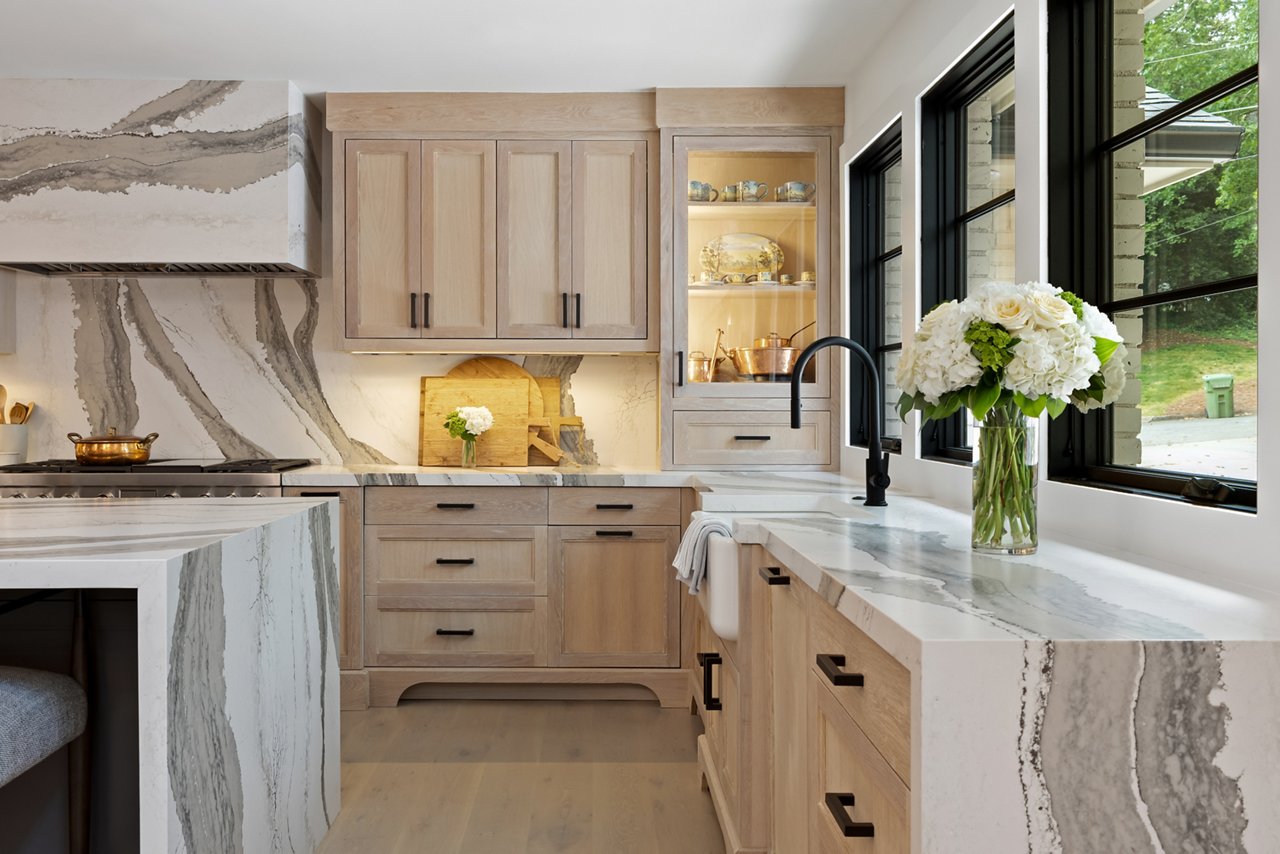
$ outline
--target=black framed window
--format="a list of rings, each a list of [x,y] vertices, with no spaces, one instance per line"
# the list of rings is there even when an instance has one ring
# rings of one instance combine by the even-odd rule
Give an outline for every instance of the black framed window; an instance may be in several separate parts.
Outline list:
[[[902,342],[902,136],[900,119],[849,165],[850,287],[850,335],[869,349],[877,361],[882,381],[881,423],[884,449],[901,451],[902,424],[896,406],[900,392],[894,378]],[[863,446],[867,445],[867,375],[861,370],[850,371],[850,444]]]
[[[1007,17],[922,98],[922,242],[921,247],[922,315],[944,301],[964,298],[971,283],[1014,280],[1015,126],[1013,16]],[[964,410],[951,418],[925,424],[921,438],[923,457],[970,462],[968,413]]]
[[[1049,467],[1054,479],[1249,509],[1256,507],[1257,468],[1258,112],[1258,0],[1180,0],[1123,4],[1107,0],[1055,0],[1050,5],[1049,158],[1049,262],[1052,281],[1094,303],[1114,319],[1129,347],[1126,391],[1113,407],[1083,415],[1073,412],[1051,425]]]

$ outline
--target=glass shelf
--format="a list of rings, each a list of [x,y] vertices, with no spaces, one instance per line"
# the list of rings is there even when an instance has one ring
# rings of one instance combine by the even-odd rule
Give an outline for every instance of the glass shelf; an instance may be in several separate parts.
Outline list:
[[[816,290],[816,283],[808,282],[797,285],[780,285],[776,284],[764,285],[747,284],[743,285],[708,284],[698,283],[687,285],[691,297],[719,295],[724,296],[735,296],[754,295],[774,297],[779,296],[799,296],[805,294],[813,294]]]
[[[720,219],[724,218],[747,219],[801,219],[805,221],[816,220],[817,207],[812,203],[762,202],[688,202],[688,211],[690,219]]]

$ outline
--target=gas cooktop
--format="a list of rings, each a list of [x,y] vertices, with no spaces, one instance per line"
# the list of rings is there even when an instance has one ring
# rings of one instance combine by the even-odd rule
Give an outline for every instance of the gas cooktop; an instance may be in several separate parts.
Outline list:
[[[152,460],[145,463],[113,465],[83,465],[73,460],[61,460],[55,459],[0,466],[0,473],[21,474],[59,473],[72,474],[106,474],[115,473],[167,475],[178,474],[237,474],[278,473],[311,465],[313,460],[296,458],[280,459],[266,459],[212,460],[186,459],[164,460]]]

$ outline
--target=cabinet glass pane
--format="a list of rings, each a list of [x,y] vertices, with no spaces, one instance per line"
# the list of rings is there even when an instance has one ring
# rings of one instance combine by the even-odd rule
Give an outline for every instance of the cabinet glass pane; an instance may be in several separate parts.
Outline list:
[[[690,183],[687,213],[687,340],[685,349],[691,356],[712,354],[719,334],[721,348],[714,369],[713,382],[790,382],[790,364],[801,348],[814,339],[818,303],[818,256],[817,157],[811,152],[766,152],[694,151],[689,153],[688,174]],[[791,353],[779,347],[756,347],[756,341],[772,334],[796,338]],[[689,377],[693,383],[703,380],[691,359]],[[813,365],[806,372],[806,381],[813,381]]]

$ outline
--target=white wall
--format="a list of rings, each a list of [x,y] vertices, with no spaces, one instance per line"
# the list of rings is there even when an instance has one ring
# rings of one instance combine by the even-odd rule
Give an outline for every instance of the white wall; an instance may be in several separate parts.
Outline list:
[[[904,318],[918,318],[920,311],[919,96],[1011,9],[1015,10],[1017,113],[1017,279],[1046,279],[1047,197],[1044,170],[1045,133],[1046,0],[977,0],[959,5],[951,0],[913,0],[846,85],[846,126],[840,161],[846,165],[899,115],[903,118],[904,147]],[[1280,455],[1259,442],[1259,505],[1257,515],[1043,481],[1039,491],[1041,535],[1131,551],[1176,565],[1211,571],[1223,577],[1280,592],[1280,496],[1274,492],[1280,479]],[[1259,334],[1259,417],[1262,425],[1280,426],[1280,345],[1269,344],[1269,334],[1280,336],[1280,295],[1274,290],[1280,265],[1280,242],[1264,240],[1260,242]],[[969,507],[970,472],[967,467],[919,459],[918,414],[911,415],[916,427],[904,431],[903,453],[890,462],[895,491],[923,495],[958,508]],[[1280,84],[1269,86],[1268,73],[1280,60],[1280,6],[1261,4],[1261,138],[1280,139]],[[1280,161],[1263,159],[1260,176],[1260,231],[1266,235],[1280,216]],[[862,478],[865,450],[847,447],[842,457],[843,470],[851,477]]]

